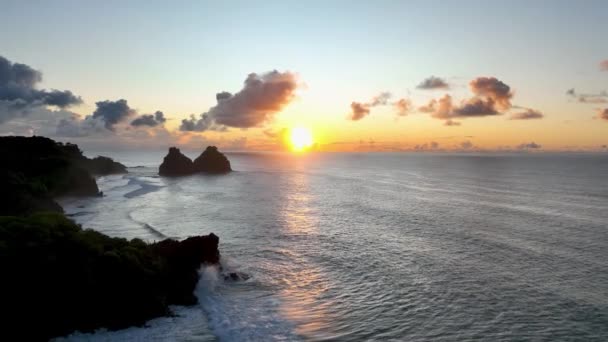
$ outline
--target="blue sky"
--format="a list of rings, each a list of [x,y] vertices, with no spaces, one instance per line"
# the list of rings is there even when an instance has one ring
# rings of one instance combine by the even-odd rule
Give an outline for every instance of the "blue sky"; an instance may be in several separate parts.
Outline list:
[[[314,112],[314,117],[329,116],[332,123],[341,120],[351,101],[367,98],[384,89],[410,98],[421,105],[437,94],[415,93],[415,86],[427,76],[437,75],[451,82],[453,96],[466,96],[468,80],[478,76],[495,76],[516,90],[515,104],[539,109],[563,120],[572,119],[573,111],[587,111],[590,118],[595,108],[577,106],[568,102],[564,91],[573,87],[584,92],[597,92],[608,88],[608,72],[598,72],[598,63],[608,58],[608,1],[266,1],[255,3],[251,1],[96,1],[4,1],[0,15],[0,55],[12,61],[27,64],[45,73],[42,87],[72,90],[83,98],[82,113],[92,112],[97,100],[126,98],[132,106],[143,112],[152,112],[159,109],[178,119],[192,113],[200,113],[215,104],[215,94],[220,90],[238,91],[247,73],[274,70],[289,70],[299,74],[306,90],[299,111]],[[293,116],[301,119],[308,114],[297,113]]]

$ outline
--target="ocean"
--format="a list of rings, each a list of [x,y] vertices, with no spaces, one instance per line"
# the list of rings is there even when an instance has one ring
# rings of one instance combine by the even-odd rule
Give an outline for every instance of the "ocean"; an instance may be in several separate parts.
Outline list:
[[[66,336],[59,341],[155,340],[200,341],[607,341],[608,333],[608,154],[536,154],[342,153],[299,154],[275,153],[227,153],[235,172],[220,176],[198,175],[179,178],[161,178],[156,171],[166,152],[104,153],[129,166],[129,174],[103,177],[97,180],[104,197],[82,199],[64,198],[60,201],[68,215],[84,226],[113,236],[153,241],[169,237],[180,238],[213,232],[219,236],[223,268],[251,276],[245,281],[225,281],[214,266],[203,268],[196,294],[201,304],[193,307],[174,307],[176,316],[155,319],[143,327]]]

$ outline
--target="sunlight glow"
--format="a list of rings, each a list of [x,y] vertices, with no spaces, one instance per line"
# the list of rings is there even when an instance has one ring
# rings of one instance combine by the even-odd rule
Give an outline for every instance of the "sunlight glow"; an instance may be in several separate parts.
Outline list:
[[[301,151],[305,150],[309,148],[313,145],[313,137],[310,129],[303,127],[295,127],[290,130],[289,140],[292,150],[297,151]]]

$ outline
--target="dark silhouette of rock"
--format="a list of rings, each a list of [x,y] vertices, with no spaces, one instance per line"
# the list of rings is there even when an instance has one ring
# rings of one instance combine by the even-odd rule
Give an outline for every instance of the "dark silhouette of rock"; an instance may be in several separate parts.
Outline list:
[[[88,160],[81,152],[76,145],[58,143],[50,139],[42,137],[0,137],[0,215],[25,215],[42,210],[62,212],[62,208],[53,201],[53,197],[65,195],[86,196],[93,196],[98,194],[99,190],[94,178],[83,166]]]
[[[250,276],[244,273],[240,272],[231,272],[229,273],[224,275],[224,280],[227,281],[244,281],[249,279],[251,277]]]
[[[219,238],[215,235],[191,237],[183,241],[167,240],[149,245],[138,239],[129,240],[109,237],[93,230],[84,230],[60,214],[50,213],[39,213],[25,218],[4,216],[0,218],[0,267],[2,274],[0,285],[0,319],[3,327],[0,331],[0,341],[43,341],[53,337],[65,335],[77,330],[87,332],[104,327],[110,329],[119,329],[135,325],[142,325],[149,319],[170,314],[169,305],[196,304],[196,298],[192,294],[198,280],[197,271],[201,264],[217,264],[220,257],[218,248]]]
[[[180,176],[189,175],[194,173],[193,163],[190,158],[181,153],[179,149],[175,147],[170,147],[168,154],[164,158],[163,162],[159,168],[159,175],[164,176]]]
[[[202,263],[215,264],[219,262],[220,254],[218,249],[219,239],[215,234],[212,233],[206,236],[200,236],[190,237],[182,241],[177,241],[168,239],[157,243],[152,246],[154,252],[158,255],[163,257],[167,260],[170,272],[169,278],[171,282],[168,286],[168,298],[171,303],[181,305],[192,305],[197,303],[197,299],[193,293],[199,278],[198,269]]]
[[[226,156],[220,152],[218,150],[216,146],[208,146],[205,150],[199,157],[194,160],[194,168],[195,172],[213,173],[215,174],[222,173],[226,173],[232,171],[230,163]]]
[[[26,137],[10,136],[0,138],[0,215],[25,215],[40,211],[51,211],[62,212],[61,207],[54,202],[53,197],[68,195],[73,196],[94,196],[99,195],[99,190],[92,174],[102,175],[127,172],[126,167],[106,157],[99,157],[92,159],[86,158],[76,144],[63,144],[44,137]]]
[[[93,174],[97,175],[101,175],[118,174],[127,173],[126,166],[111,159],[111,158],[103,156],[98,156],[92,159],[88,159],[86,163],[86,169]]]

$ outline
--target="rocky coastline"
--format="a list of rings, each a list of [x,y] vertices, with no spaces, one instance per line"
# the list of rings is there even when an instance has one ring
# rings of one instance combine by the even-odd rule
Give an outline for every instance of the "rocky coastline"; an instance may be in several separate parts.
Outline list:
[[[0,283],[0,319],[3,323],[0,340],[17,340],[42,341],[76,331],[88,332],[101,328],[118,329],[144,324],[148,319],[171,314],[169,305],[193,305],[198,301],[193,292],[198,280],[198,269],[205,264],[219,264],[219,238],[212,233],[188,238],[182,241],[168,239],[153,243],[147,243],[139,239],[113,238],[92,230],[84,229],[63,215],[63,209],[52,199],[58,196],[100,196],[94,176],[127,172],[126,167],[106,157],[85,158],[77,145],[59,143],[45,137],[0,137],[0,156],[3,160],[0,169],[0,267],[3,279]]]

